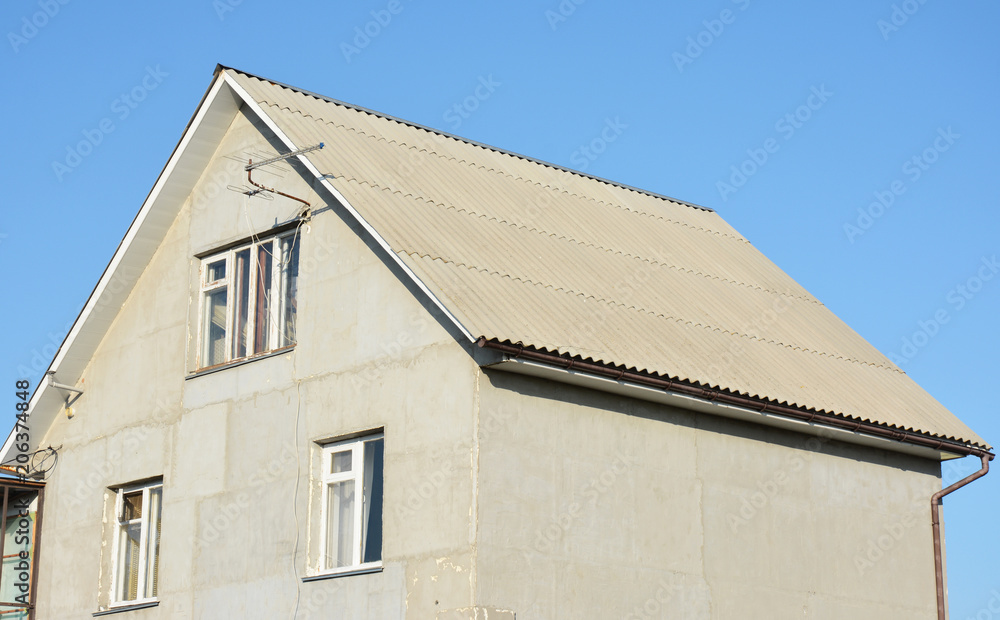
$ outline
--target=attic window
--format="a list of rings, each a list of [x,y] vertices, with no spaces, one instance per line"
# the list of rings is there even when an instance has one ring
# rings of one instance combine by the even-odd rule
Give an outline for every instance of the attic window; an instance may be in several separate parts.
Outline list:
[[[201,263],[200,340],[198,368],[206,368],[250,357],[295,344],[296,296],[298,273],[298,233],[291,233],[249,243],[204,258]]]

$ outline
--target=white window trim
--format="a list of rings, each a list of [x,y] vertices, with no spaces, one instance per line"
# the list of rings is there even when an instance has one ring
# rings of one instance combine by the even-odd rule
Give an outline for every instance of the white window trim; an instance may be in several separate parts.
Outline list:
[[[381,552],[379,561],[361,563],[362,533],[364,506],[364,443],[382,439],[384,456],[384,432],[363,435],[322,445],[321,466],[321,482],[322,486],[320,524],[320,543],[316,576],[323,576],[358,572],[382,567]],[[355,543],[352,552],[352,565],[330,569],[325,567],[325,557],[327,546],[329,489],[331,483],[345,480],[355,480],[356,496],[362,499],[355,502],[354,513],[354,535]],[[352,471],[345,473],[330,473],[332,469],[332,457],[334,453],[346,451],[344,446],[351,446],[352,458]],[[381,516],[384,520],[384,504]],[[356,462],[362,465],[355,466]]]
[[[199,323],[198,341],[199,345],[198,352],[198,366],[202,367],[202,361],[207,359],[208,342],[207,341],[208,325],[210,318],[207,314],[206,301],[208,294],[220,290],[227,290],[226,315],[226,337],[224,343],[224,350],[227,356],[231,349],[232,304],[229,299],[229,287],[232,264],[232,252],[226,252],[202,259],[200,267],[200,295],[198,319]],[[208,275],[208,265],[221,261],[225,263],[225,275],[222,279],[206,282]]]
[[[157,489],[161,489],[161,504],[160,508],[162,514],[162,482],[153,482],[117,488],[115,504],[112,553],[112,575],[109,608],[126,607],[154,602],[158,602],[158,597],[139,597],[129,600],[117,600],[119,589],[120,570],[119,563],[119,547],[121,539],[121,519],[124,495],[142,490],[142,515],[141,519],[139,569],[137,588],[137,593],[145,592],[145,583],[148,569],[146,565],[148,536],[150,495],[151,491]]]
[[[298,234],[298,229],[260,238],[255,238],[223,251],[200,258],[199,270],[199,289],[196,370],[199,371],[241,361],[294,345],[295,343],[278,346],[280,338],[279,328],[286,309],[287,279],[282,275],[280,267],[284,258],[282,248],[282,241]],[[256,312],[257,262],[255,248],[271,244],[271,280],[269,298],[278,302],[272,309],[268,329],[267,342],[275,344],[258,353],[252,352],[257,321]],[[247,339],[247,354],[238,358],[233,355],[235,330],[233,313],[236,306],[234,274],[235,254],[250,248],[250,266],[247,320],[250,326]],[[224,343],[224,360],[211,365],[207,364],[207,330],[209,318],[206,313],[206,301],[209,293],[224,289],[227,291],[226,310],[226,333]],[[208,283],[208,266],[221,260],[225,261],[225,277]],[[300,237],[294,244],[302,242]]]

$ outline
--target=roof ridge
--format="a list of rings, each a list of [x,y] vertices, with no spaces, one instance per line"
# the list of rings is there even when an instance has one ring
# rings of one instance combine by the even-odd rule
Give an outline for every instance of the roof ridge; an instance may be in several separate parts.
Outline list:
[[[675,198],[594,175],[505,149],[466,138],[367,108],[255,75],[235,68],[220,65],[221,69],[233,71],[254,79],[264,82],[307,96],[362,112],[469,144],[566,172],[603,183],[628,190],[635,191],[656,198],[676,203],[694,209],[715,213],[715,209],[687,201]]]
[[[507,172],[507,171],[473,161],[443,154],[431,146],[414,144],[403,141],[398,141],[369,133],[361,128],[350,126],[340,122],[313,115],[275,102],[267,102],[267,106],[281,110],[287,110],[290,114],[295,114],[346,130],[373,140],[400,146],[417,152],[424,151],[446,161],[452,161],[480,170],[484,170],[510,179],[527,183],[563,193],[573,197],[620,210],[627,213],[655,219],[749,244],[748,240],[741,235],[709,229],[630,206],[600,199],[596,197],[578,193],[559,185],[550,184]],[[621,187],[635,191],[642,191],[626,186]],[[671,202],[684,203],[671,199],[666,199]],[[664,197],[653,195],[658,198]]]
[[[618,306],[627,310],[632,309],[648,315],[692,326],[710,330],[792,350],[796,350],[832,359],[839,360],[863,366],[869,366],[901,374],[906,374],[901,369],[841,355],[798,346],[730,330],[703,323],[688,320],[645,309],[634,304],[629,305],[578,291],[534,281],[528,278],[472,265],[463,262],[450,260],[439,256],[433,256],[429,254],[402,250],[406,255],[436,260],[482,273],[502,277],[506,277],[519,282],[563,292],[608,305]]]
[[[591,247],[610,254],[620,254],[625,257],[669,269],[727,283],[748,289],[781,296],[822,306],[822,302],[813,297],[793,294],[708,273],[643,257],[623,251],[580,240],[564,234],[549,231],[525,224],[520,224],[479,212],[467,207],[461,207],[436,201],[414,192],[401,190],[365,180],[342,176],[342,178],[383,191],[398,194],[404,197],[411,197],[422,202],[452,210],[512,227],[570,242],[586,247]]]

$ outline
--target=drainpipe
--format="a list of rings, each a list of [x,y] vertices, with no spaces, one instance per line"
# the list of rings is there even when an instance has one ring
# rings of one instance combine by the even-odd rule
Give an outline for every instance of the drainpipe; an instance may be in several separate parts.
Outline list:
[[[993,456],[984,454],[981,458],[982,465],[981,469],[934,494],[931,499],[933,539],[936,583],[937,609],[937,620],[946,620],[947,614],[947,598],[944,585],[944,575],[940,521],[940,511],[943,497],[981,477],[985,476],[989,470],[989,462]]]

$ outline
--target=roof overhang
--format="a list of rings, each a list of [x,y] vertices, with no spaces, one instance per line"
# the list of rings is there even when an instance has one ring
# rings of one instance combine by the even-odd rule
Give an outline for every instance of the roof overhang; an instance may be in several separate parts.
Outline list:
[[[202,100],[170,157],[69,332],[61,344],[47,370],[44,380],[36,386],[29,403],[32,449],[36,448],[44,433],[65,405],[66,397],[52,382],[75,386],[125,301],[200,177],[222,138],[236,116],[243,102],[218,73]],[[12,430],[0,451],[0,462],[7,461],[12,450],[15,436]]]
[[[832,416],[803,412],[802,417],[790,417],[785,409],[789,407],[761,406],[754,408],[737,402],[744,399],[721,394],[703,397],[683,393],[659,386],[662,380],[654,379],[647,382],[638,374],[620,369],[610,369],[600,374],[593,371],[594,364],[565,358],[554,354],[528,350],[523,347],[503,345],[480,338],[479,346],[501,351],[499,361],[483,363],[484,367],[540,378],[697,412],[725,417],[859,445],[940,461],[972,455],[985,456],[992,460],[994,455],[987,450],[906,431],[893,429],[883,435],[876,433],[876,425],[866,425],[860,422],[846,424],[855,428],[845,428],[842,420],[833,420]],[[517,348],[513,355],[509,348]]]
[[[514,359],[506,359],[486,367],[518,374],[540,378],[692,411],[735,419],[839,441],[903,453],[934,460],[952,459],[958,456],[942,451],[924,447],[905,444],[887,439],[867,436],[819,424],[785,418],[772,414],[665,391],[633,383],[555,367],[537,362]]]

